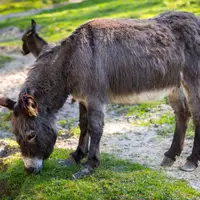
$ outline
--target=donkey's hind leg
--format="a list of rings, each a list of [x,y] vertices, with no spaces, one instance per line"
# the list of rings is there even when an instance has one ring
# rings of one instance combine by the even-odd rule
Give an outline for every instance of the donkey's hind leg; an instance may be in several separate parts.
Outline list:
[[[70,156],[65,160],[60,163],[64,165],[70,166],[74,164],[78,164],[82,158],[86,157],[88,152],[89,135],[87,129],[88,127],[87,110],[84,104],[80,103],[79,104],[79,124],[81,132],[80,134],[78,146],[76,150],[70,154]]]
[[[189,106],[193,119],[194,126],[195,132],[194,140],[193,145],[192,153],[191,154],[187,159],[186,163],[181,167],[182,170],[187,171],[191,171],[195,170],[198,166],[198,162],[200,159],[200,89],[199,91],[200,86],[200,82],[198,74],[196,74],[196,79],[192,78],[194,79],[191,81],[187,80],[190,78],[188,76],[186,80],[186,81],[183,82],[184,87],[187,92],[188,96],[188,102]]]
[[[165,154],[165,156],[161,164],[163,166],[171,166],[175,161],[176,156],[179,156],[181,153],[182,152],[184,143],[185,135],[188,125],[189,120],[191,115],[190,114],[186,98],[183,92],[183,89],[181,88],[176,88],[178,89],[174,89],[168,97],[169,102],[173,109],[175,114],[176,123],[174,135],[172,143],[170,148]]]

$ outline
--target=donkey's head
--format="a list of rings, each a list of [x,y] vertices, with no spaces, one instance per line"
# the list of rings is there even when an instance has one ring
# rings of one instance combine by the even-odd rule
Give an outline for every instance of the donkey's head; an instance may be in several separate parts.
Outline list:
[[[42,168],[43,164],[43,160],[48,158],[52,152],[56,139],[57,135],[55,127],[54,120],[53,116],[44,117],[39,110],[38,105],[36,100],[30,92],[23,92],[19,97],[18,101],[16,102],[8,98],[0,98],[0,105],[8,108],[13,111],[12,118],[12,130],[15,135],[21,151],[25,169],[29,173],[36,173]]]
[[[32,18],[31,23],[31,28],[29,29],[23,34],[22,39],[23,42],[22,47],[22,51],[21,51],[23,55],[26,55],[30,53],[31,51],[29,45],[30,41],[33,41],[35,36],[36,30],[36,23]]]
[[[22,37],[23,44],[22,45],[22,54],[24,55],[28,55],[26,54],[32,53],[36,58],[40,54],[43,48],[43,47],[47,45],[47,43],[44,39],[40,37],[36,31],[36,23],[33,19],[31,22],[31,28],[25,32],[23,36]]]

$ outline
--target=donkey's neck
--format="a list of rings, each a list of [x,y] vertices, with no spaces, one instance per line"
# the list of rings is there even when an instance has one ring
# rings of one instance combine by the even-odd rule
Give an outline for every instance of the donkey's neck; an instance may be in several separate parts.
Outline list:
[[[24,85],[21,92],[22,94],[26,89],[33,96],[38,104],[40,110],[44,115],[52,113],[56,113],[64,104],[67,98],[70,93],[70,89],[67,83],[66,76],[68,70],[66,64],[66,58],[64,53],[63,55],[62,45],[58,45],[39,56],[32,69],[31,69]]]

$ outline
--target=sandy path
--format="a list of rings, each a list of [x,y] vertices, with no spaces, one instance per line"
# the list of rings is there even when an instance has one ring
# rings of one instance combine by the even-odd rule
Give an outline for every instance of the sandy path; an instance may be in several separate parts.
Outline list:
[[[169,147],[171,143],[172,136],[168,137],[164,137],[158,136],[156,132],[156,128],[140,127],[134,127],[129,123],[124,114],[120,115],[113,110],[106,113],[106,117],[104,131],[101,144],[101,151],[108,153],[113,154],[120,158],[124,158],[144,165],[157,170],[164,170],[169,176],[181,179],[185,179],[189,182],[191,186],[199,190],[200,190],[200,167],[195,171],[190,173],[181,171],[178,168],[185,162],[185,158],[188,156],[191,151],[192,144],[192,140],[187,139],[185,143],[185,147],[181,157],[178,158],[174,166],[166,169],[160,167],[159,165],[163,158],[163,154]],[[5,65],[0,71],[0,94],[6,95],[12,98],[16,99],[21,85],[24,81],[27,75],[27,73],[34,61],[34,57],[30,55],[28,56],[23,56],[19,54],[8,54],[16,59],[10,63]],[[61,110],[58,115],[58,119],[66,119],[70,117],[76,118],[78,123],[78,103],[71,105],[69,99]],[[78,141],[75,137],[67,139],[59,138],[56,145],[59,147],[75,149]],[[0,137],[4,137],[7,133],[0,131]],[[0,108],[0,111],[6,110],[1,108]]]

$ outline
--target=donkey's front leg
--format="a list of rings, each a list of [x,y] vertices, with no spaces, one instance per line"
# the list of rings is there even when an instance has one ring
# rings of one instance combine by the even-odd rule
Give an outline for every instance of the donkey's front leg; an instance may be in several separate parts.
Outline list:
[[[62,161],[61,160],[61,164],[65,165],[70,166],[74,164],[78,164],[82,158],[86,157],[88,152],[88,146],[89,140],[88,127],[87,110],[84,104],[80,103],[79,104],[79,125],[81,132],[80,134],[78,146],[75,152],[72,152],[68,158],[66,160]]]
[[[85,163],[83,168],[72,177],[76,178],[80,178],[83,176],[88,175],[96,168],[100,165],[100,141],[102,134],[103,130],[104,120],[103,106],[99,106],[98,104],[98,107],[88,107],[88,131],[91,138],[89,151],[88,158],[87,162]]]

